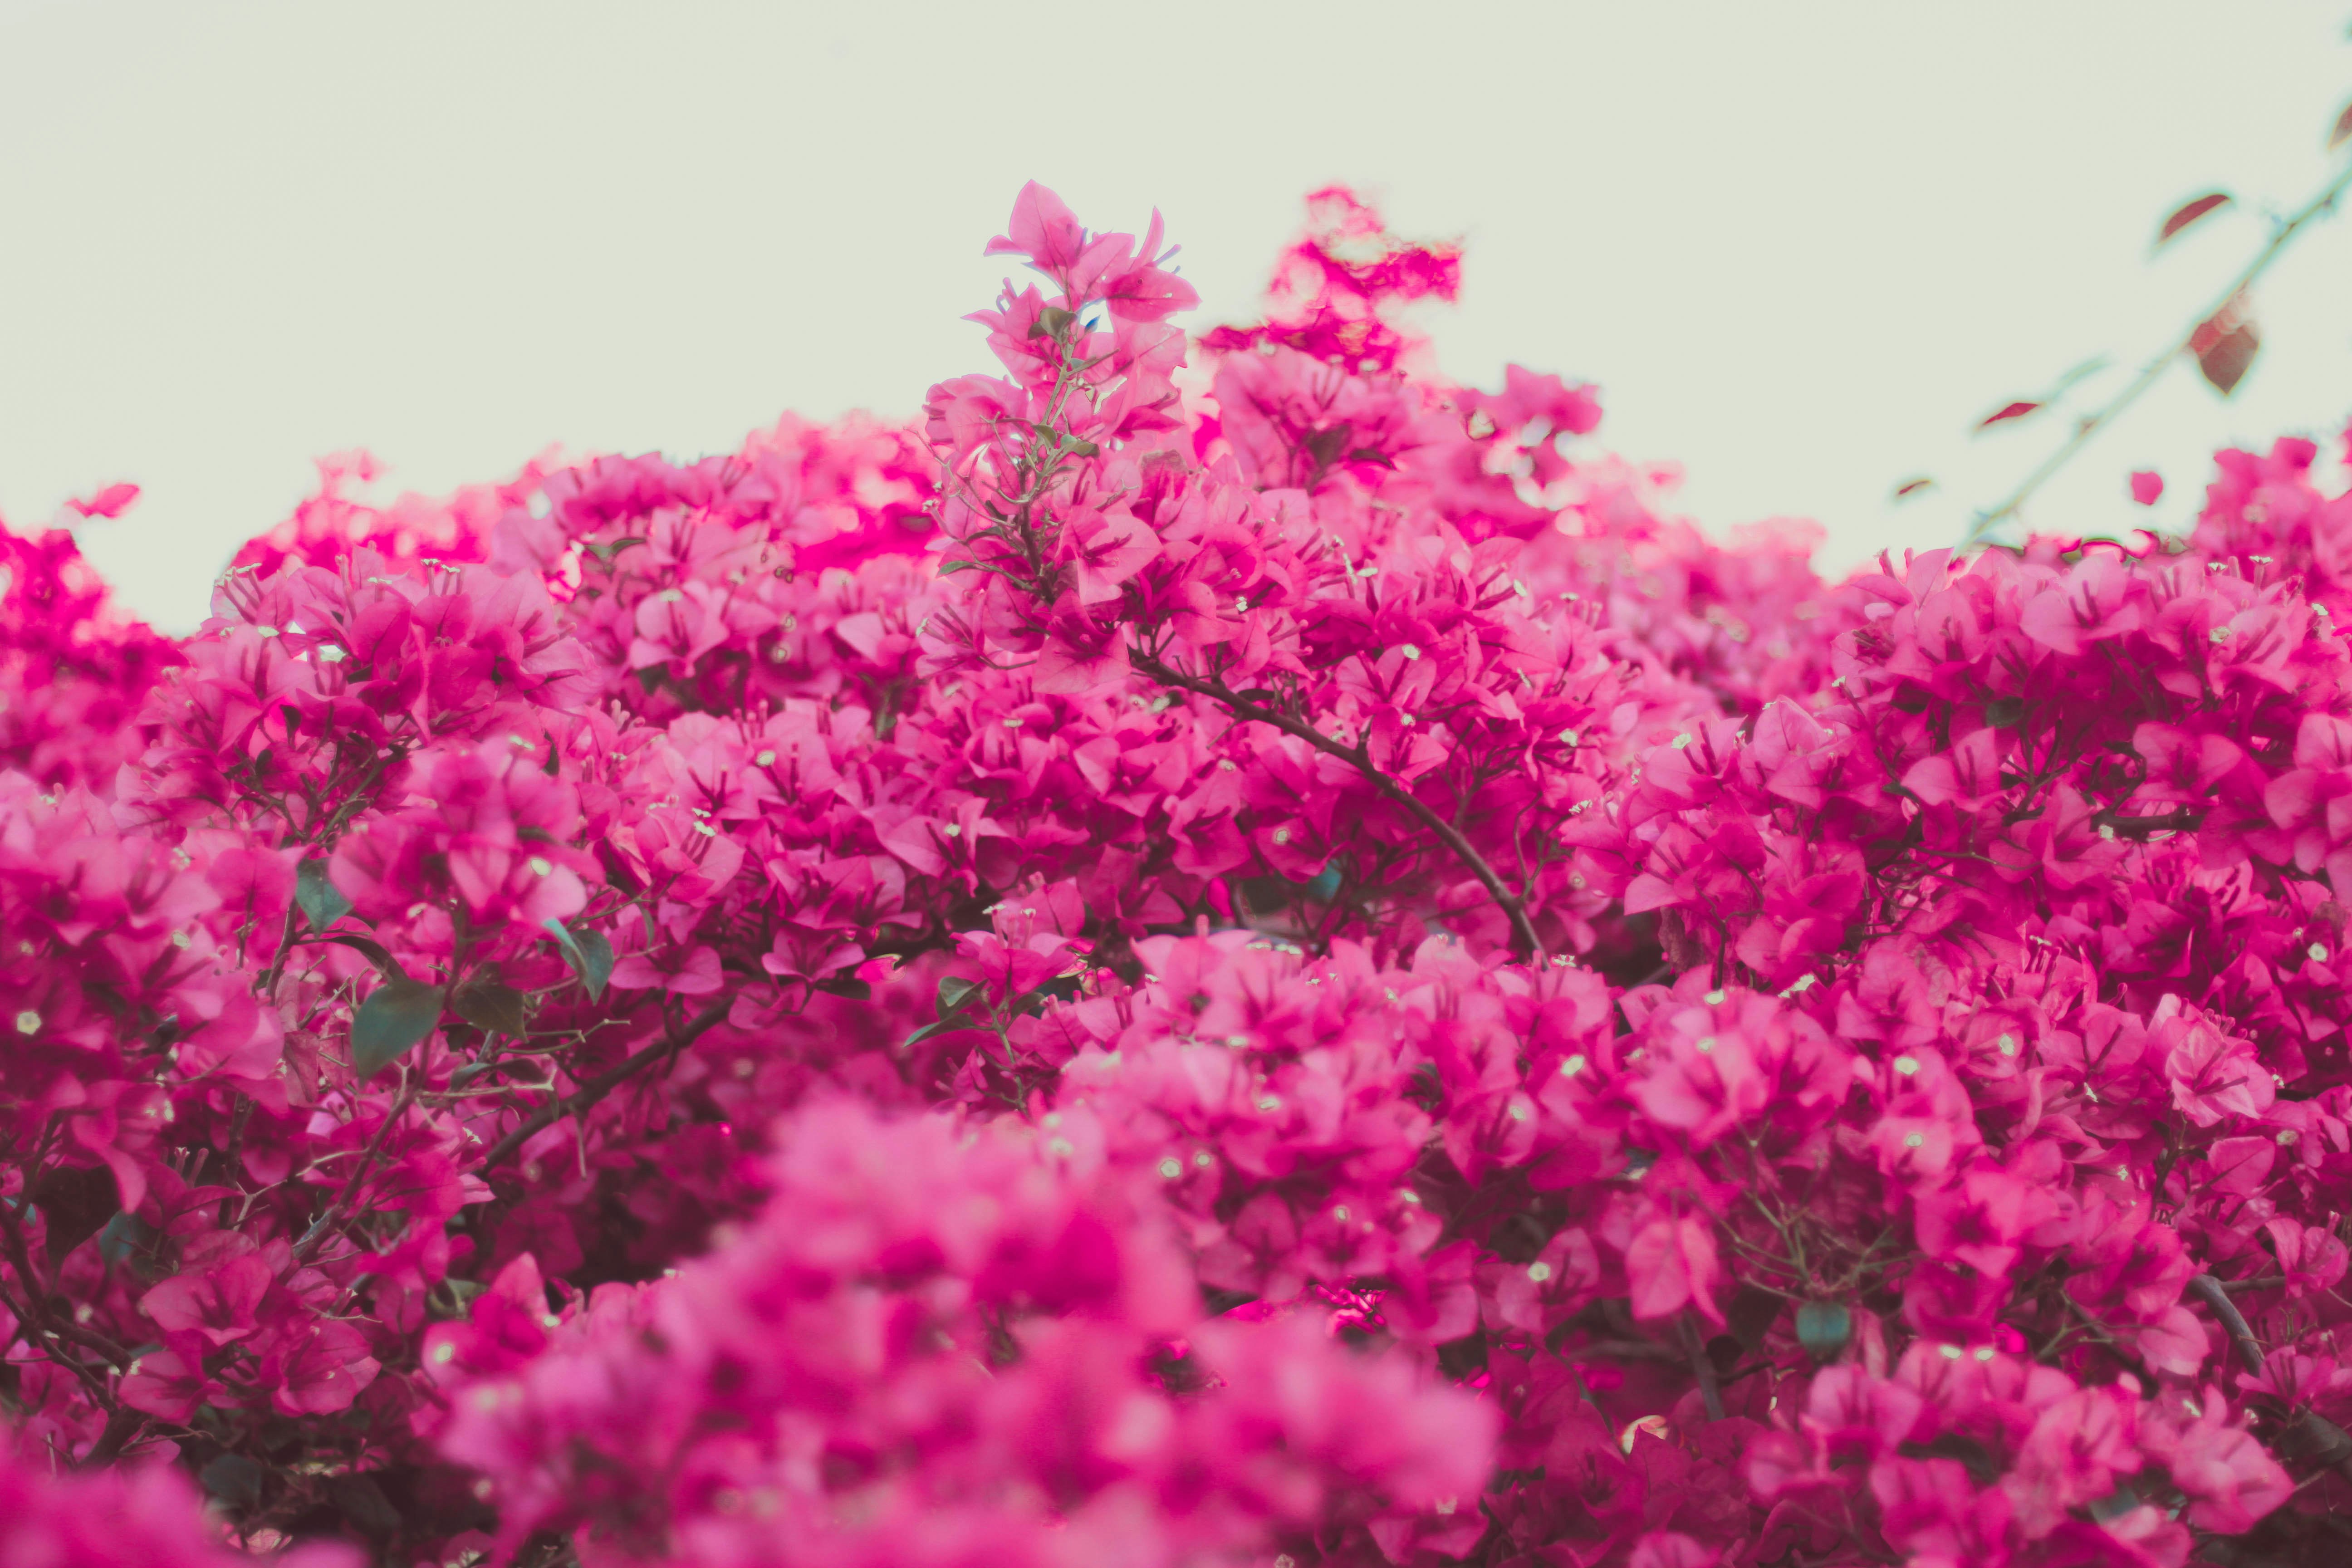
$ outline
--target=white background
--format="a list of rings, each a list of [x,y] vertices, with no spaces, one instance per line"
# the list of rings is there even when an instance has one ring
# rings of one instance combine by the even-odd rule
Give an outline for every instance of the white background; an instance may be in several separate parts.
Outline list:
[[[1159,205],[1206,303],[1194,326],[1246,317],[1309,188],[1342,179],[1381,197],[1396,231],[1467,242],[1464,300],[1427,319],[1447,374],[1491,384],[1508,359],[1600,382],[1608,415],[1596,443],[1688,469],[1679,504],[1711,528],[1790,513],[1820,519],[1837,570],[1884,546],[1945,544],[2063,435],[2050,420],[1970,441],[1972,421],[2096,353],[2116,358],[2097,396],[2177,333],[2263,238],[2262,213],[2294,207],[2326,179],[2324,132],[2352,91],[2346,0],[1990,0],[1935,4],[592,4],[0,0],[0,512],[17,529],[45,525],[65,498],[130,479],[146,492],[123,521],[84,526],[85,545],[134,607],[171,630],[193,626],[226,554],[308,491],[313,456],[364,445],[392,467],[379,497],[505,477],[536,451],[722,451],[782,412],[912,414],[931,381],[988,365],[966,311],[988,303],[1004,266],[979,256],[1024,178],[1053,184],[1093,227],[1138,229]],[[2259,292],[2265,351],[2229,403],[2182,368],[2042,495],[2031,515],[2048,529],[2118,531],[2145,518],[2122,500],[2127,470],[2157,466],[2171,484],[2158,520],[2188,521],[2218,444],[2338,431],[2352,407],[2352,216],[2310,232]],[[2149,260],[2157,219],[2216,184],[2248,201]],[[1897,509],[1890,487],[1922,471],[1942,488]]]

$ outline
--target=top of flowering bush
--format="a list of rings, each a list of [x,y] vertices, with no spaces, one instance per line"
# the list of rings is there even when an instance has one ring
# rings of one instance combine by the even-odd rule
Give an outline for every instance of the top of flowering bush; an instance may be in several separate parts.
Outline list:
[[[1394,307],[1458,287],[1457,253],[1395,239],[1347,192],[1319,192],[1259,321],[1195,336],[1162,234],[1096,234],[1034,184],[991,246],[1031,270],[974,318],[1003,372],[939,384],[914,426],[782,424],[704,463],[614,458],[380,510],[345,495],[363,456],[322,464],[320,493],[240,552],[201,632],[176,646],[113,614],[66,533],[1,538],[0,1287],[11,1532],[45,1562],[196,1562],[286,1547],[401,1564],[1482,1564],[1482,1568],[2332,1563],[2352,1500],[2352,1370],[2344,1365],[2352,1107],[2343,956],[2352,872],[2352,497],[2316,486],[2312,442],[2223,454],[2194,534],[1909,554],[1825,584],[1797,527],[1710,541],[1665,510],[1664,477],[1598,453],[1594,389],[1514,365],[1495,392],[1439,378]]]

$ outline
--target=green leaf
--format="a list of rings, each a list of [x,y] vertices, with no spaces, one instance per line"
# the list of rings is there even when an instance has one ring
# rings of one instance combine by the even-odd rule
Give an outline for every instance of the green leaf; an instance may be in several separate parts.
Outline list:
[[[429,1035],[440,1018],[444,999],[442,988],[403,977],[388,981],[369,995],[353,1018],[351,1039],[353,1067],[362,1079],[370,1079]]]
[[[939,574],[943,576],[971,569],[977,564],[973,562],[961,559],[954,559],[942,563],[939,568]]]
[[[544,923],[572,971],[583,983],[592,1002],[600,1001],[616,960],[608,939],[595,931],[569,932],[559,920],[551,919]]]
[[[124,1265],[142,1248],[152,1244],[159,1234],[132,1214],[122,1212],[113,1215],[99,1232],[99,1252],[103,1261],[110,1268]]]
[[[102,1164],[87,1167],[65,1167],[52,1170],[33,1183],[31,1194],[46,1219],[47,1254],[52,1267],[84,1241],[98,1234],[121,1209],[116,1180],[110,1169]]]
[[[609,566],[614,556],[627,548],[647,542],[646,538],[631,536],[622,538],[604,543],[588,545],[588,550],[599,562]]]
[[[942,1019],[963,1009],[968,1001],[985,988],[981,981],[948,975],[939,982],[937,992],[937,1016]]]
[[[1852,1337],[1853,1322],[1850,1310],[1841,1303],[1818,1301],[1802,1304],[1796,1312],[1796,1328],[1800,1343],[1817,1363],[1825,1363],[1842,1352]]]
[[[975,1024],[968,1014],[957,1012],[942,1017],[933,1024],[920,1027],[908,1036],[903,1044],[909,1047],[938,1035],[955,1030],[974,1027]]]
[[[816,981],[812,984],[814,990],[858,1000],[870,1000],[872,993],[871,984],[852,975],[843,975]]]
[[[465,1021],[488,1033],[520,1037],[526,1031],[527,1013],[523,994],[495,980],[476,980],[458,988],[450,998],[451,1008]]]
[[[345,1474],[328,1480],[329,1498],[349,1521],[371,1537],[386,1537],[399,1530],[403,1520],[373,1477],[363,1474]]]
[[[354,934],[333,933],[326,936],[323,940],[351,948],[368,959],[384,980],[389,981],[405,978],[404,971],[384,947],[372,939]]]
[[[1769,1290],[1752,1285],[1741,1287],[1735,1294],[1727,1311],[1727,1330],[1741,1350],[1751,1354],[1759,1348],[1780,1313],[1782,1298]]]
[[[252,1458],[234,1453],[222,1453],[208,1463],[197,1473],[200,1485],[213,1497],[236,1508],[257,1508],[266,1477],[264,1468]]]
[[[315,858],[304,860],[299,865],[295,898],[312,932],[322,931],[353,909],[352,903],[329,880],[327,860]]]

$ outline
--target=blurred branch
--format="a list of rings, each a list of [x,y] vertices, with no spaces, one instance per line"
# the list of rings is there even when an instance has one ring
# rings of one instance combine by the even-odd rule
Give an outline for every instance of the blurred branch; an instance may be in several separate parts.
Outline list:
[[[2293,216],[2278,222],[2268,243],[2225,289],[2214,305],[2198,314],[2184,334],[2147,364],[2128,385],[2105,405],[2079,421],[2074,434],[1999,504],[1976,515],[1962,542],[1963,549],[1979,544],[1997,525],[2016,514],[2032,494],[2158,381],[2176,359],[2191,352],[2196,336],[2264,273],[2294,237],[2310,221],[2332,213],[2347,188],[2352,186],[2352,161],[2318,193]]]

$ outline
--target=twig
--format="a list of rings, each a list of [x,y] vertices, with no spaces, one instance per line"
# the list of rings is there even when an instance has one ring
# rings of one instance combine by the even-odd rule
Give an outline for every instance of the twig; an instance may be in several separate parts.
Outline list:
[[[2352,1443],[2344,1432],[2314,1411],[2308,1410],[2287,1430],[2294,1444],[2285,1457],[2305,1458],[2352,1483]],[[2244,1318],[2228,1294],[2231,1287],[2209,1273],[2192,1276],[2188,1288],[2217,1315],[2236,1349],[2248,1376],[2261,1377],[2265,1370],[2265,1356]]]
[[[1680,1320],[1680,1331],[1690,1365],[1696,1381],[1709,1421],[1721,1421],[1726,1414],[1716,1369],[1690,1315],[1686,1312]]]
[[[1481,883],[1496,904],[1504,910],[1513,928],[1515,954],[1523,961],[1541,963],[1547,956],[1522,901],[1509,891],[1495,871],[1458,829],[1375,766],[1362,746],[1345,747],[1309,726],[1234,693],[1223,684],[1184,674],[1139,649],[1129,648],[1129,664],[1156,680],[1215,700],[1240,717],[1270,725],[1355,768],[1361,776],[1441,839]]]
[[[148,1418],[145,1413],[127,1406],[116,1410],[110,1415],[100,1437],[81,1462],[81,1468],[93,1468],[115,1460],[143,1427]]]
[[[403,1089],[362,1152],[362,1161],[331,1206],[301,1237],[293,1249],[296,1260],[304,1260],[349,1212],[362,1184],[368,1179],[394,1123],[403,1116],[416,1094],[415,1080],[412,1079]]]
[[[2026,500],[2146,392],[2182,353],[2190,352],[2198,332],[2266,271],[2296,233],[2314,218],[2332,210],[2352,181],[2352,163],[2348,163],[2309,203],[2277,227],[2270,241],[2228,288],[2214,305],[2199,315],[2187,332],[2143,368],[2137,378],[2111,401],[2079,422],[2074,433],[1997,507],[1978,513],[1963,541],[1963,549],[1979,543],[1993,527],[2017,512]]]
[[[2197,1274],[2189,1282],[2189,1289],[2212,1310],[2221,1322],[2249,1375],[2260,1377],[2265,1370],[2265,1356],[2245,1319],[2228,1294],[2227,1287],[2211,1274]]]
[[[710,1005],[676,1035],[667,1035],[563,1099],[546,1103],[491,1146],[482,1158],[478,1169],[486,1172],[513,1152],[530,1137],[551,1122],[593,1106],[618,1086],[666,1055],[676,1055],[727,1016],[730,1003],[721,1002]]]

